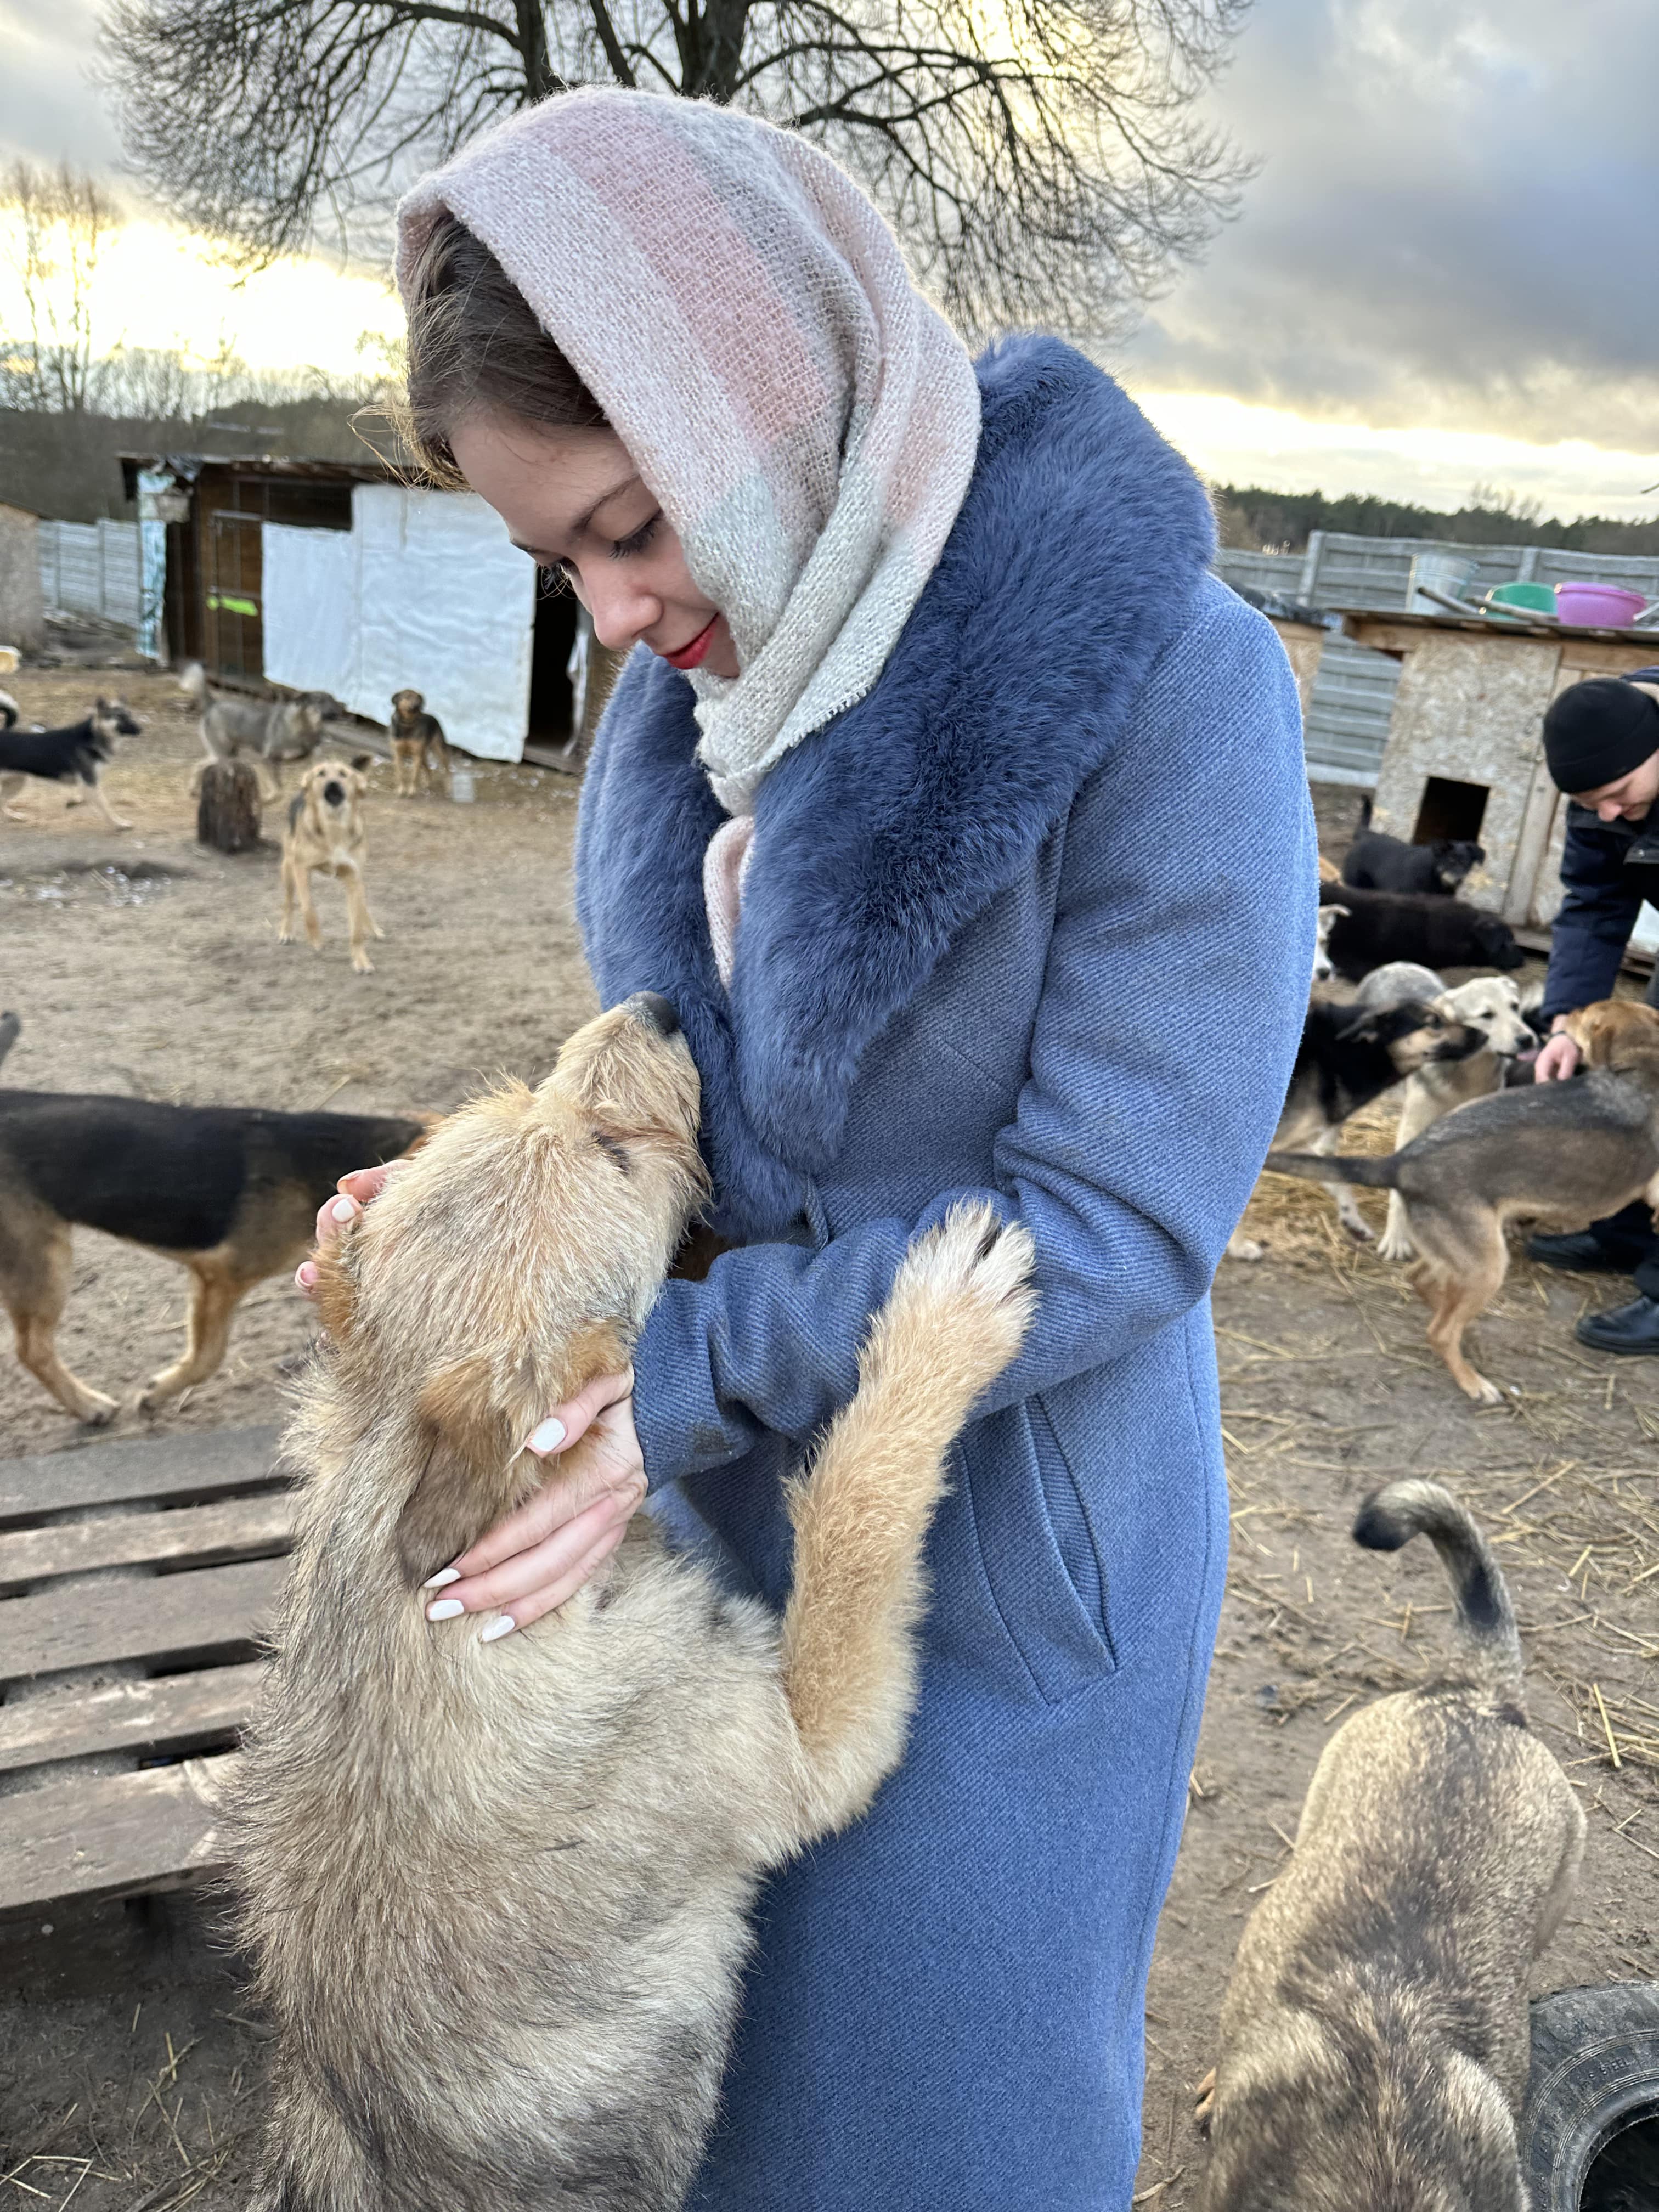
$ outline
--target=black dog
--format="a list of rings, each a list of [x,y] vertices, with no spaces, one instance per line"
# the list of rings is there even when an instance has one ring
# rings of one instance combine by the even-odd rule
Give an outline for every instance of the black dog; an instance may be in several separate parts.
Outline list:
[[[124,830],[131,825],[114,816],[100,781],[102,769],[112,755],[116,737],[139,735],[143,726],[121,699],[99,698],[90,714],[79,724],[52,730],[21,731],[10,726],[0,732],[0,808],[9,819],[26,821],[31,817],[14,804],[27,777],[87,787],[112,827]],[[69,799],[71,805],[81,803],[86,795],[84,788]]]
[[[1505,922],[1464,901],[1442,895],[1373,891],[1342,884],[1321,883],[1321,903],[1339,905],[1347,910],[1331,927],[1325,946],[1334,967],[1346,980],[1358,981],[1376,968],[1395,960],[1410,961],[1437,970],[1467,966],[1511,970],[1524,964],[1525,956]]]
[[[1419,846],[1370,828],[1371,800],[1368,795],[1362,801],[1359,824],[1343,861],[1341,873],[1344,884],[1379,891],[1452,896],[1474,868],[1484,863],[1484,848],[1474,841],[1442,839]]]

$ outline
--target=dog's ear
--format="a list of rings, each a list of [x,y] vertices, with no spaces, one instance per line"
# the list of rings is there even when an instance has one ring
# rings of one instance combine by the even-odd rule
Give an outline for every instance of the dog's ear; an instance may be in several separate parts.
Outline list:
[[[361,775],[374,765],[375,756],[368,752],[362,752],[353,757],[349,765]]]
[[[484,1353],[441,1367],[428,1378],[417,1401],[417,1419],[423,1450],[422,1472],[399,1519],[396,1537],[399,1560],[410,1587],[416,1587],[474,1541],[500,1513],[507,1492],[506,1471],[522,1443],[502,1407],[493,1360]]]

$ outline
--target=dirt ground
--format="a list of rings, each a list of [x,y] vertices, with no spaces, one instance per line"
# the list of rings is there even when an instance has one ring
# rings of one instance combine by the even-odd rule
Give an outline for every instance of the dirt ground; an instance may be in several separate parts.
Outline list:
[[[1155,1957],[1150,2002],[1146,2150],[1137,2203],[1192,2206],[1205,2153],[1190,2124],[1191,2088],[1208,2065],[1224,1975],[1245,1914],[1281,1863],[1315,1760],[1343,1717],[1365,1698],[1423,1677],[1446,1646],[1447,1598],[1431,1554],[1366,1555],[1346,1537],[1364,1493],[1405,1470],[1441,1475],[1475,1503],[1497,1537],[1527,1633],[1536,1720],[1583,1797],[1591,1828],[1582,1892],[1535,1986],[1653,1975],[1659,1966],[1659,1364],[1592,1357],[1570,1334],[1577,1311],[1629,1294],[1615,1279],[1554,1277],[1522,1261],[1475,1337],[1484,1364],[1518,1395],[1493,1410],[1469,1407],[1431,1356],[1403,1273],[1343,1239],[1319,1190],[1265,1179],[1246,1226],[1267,1249],[1258,1267],[1224,1264],[1214,1295],[1236,1519],[1231,1572],[1185,1838]],[[592,1003],[570,918],[568,862],[574,793],[552,772],[483,770],[474,808],[393,799],[386,768],[368,803],[371,901],[387,934],[369,978],[349,969],[340,901],[323,886],[324,954],[275,944],[275,854],[226,860],[198,849],[183,787],[196,744],[167,678],[131,677],[126,695],[149,725],[117,761],[109,787],[136,828],[118,836],[88,808],[65,817],[55,793],[30,796],[39,827],[0,823],[0,1005],[17,1006],[25,1029],[2,1079],[21,1085],[349,1109],[448,1106],[495,1068],[534,1073]],[[259,2110],[264,2038],[197,1900],[166,1899],[82,1911],[0,1931],[0,2180],[17,2205],[95,2212],[230,2212],[243,2201],[248,2142]],[[104,1388],[127,1387],[167,1352],[183,1312],[179,1271],[93,1237],[82,1238],[64,1344],[72,1364]],[[167,1418],[167,1426],[220,1427],[282,1418],[276,1362],[307,1339],[307,1310],[277,1282],[247,1301],[225,1370]],[[9,1358],[0,1358],[0,1455],[75,1447],[82,1437]],[[46,720],[80,712],[95,684],[82,674],[23,672],[9,688]],[[1336,843],[1352,822],[1352,794],[1322,794],[1322,821]],[[1386,1149],[1387,1115],[1356,1125],[1355,1146]]]

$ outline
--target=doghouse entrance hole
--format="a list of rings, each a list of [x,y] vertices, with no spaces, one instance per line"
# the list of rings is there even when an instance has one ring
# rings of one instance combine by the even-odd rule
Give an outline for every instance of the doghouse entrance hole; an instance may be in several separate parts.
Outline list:
[[[1477,842],[1491,790],[1487,786],[1432,775],[1427,779],[1411,842],[1426,846],[1440,840]]]
[[[1603,2147],[1592,2163],[1579,2197],[1580,2212],[1649,2212],[1659,2201],[1659,2106],[1638,2115],[1633,2124],[1621,2128]]]

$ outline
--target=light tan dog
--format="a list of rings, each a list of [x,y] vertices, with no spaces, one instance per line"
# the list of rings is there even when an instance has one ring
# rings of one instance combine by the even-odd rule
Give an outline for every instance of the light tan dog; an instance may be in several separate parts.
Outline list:
[[[449,750],[441,722],[424,709],[424,696],[418,690],[404,689],[392,694],[389,733],[395,767],[395,790],[398,796],[412,796],[429,784],[448,790],[451,768]]]
[[[349,766],[335,759],[318,763],[306,773],[289,805],[282,849],[283,907],[277,942],[293,942],[293,918],[297,905],[307,941],[314,950],[321,950],[322,930],[311,898],[310,875],[319,870],[342,879],[346,896],[352,969],[362,974],[373,971],[364,939],[384,935],[369,914],[363,875],[367,850],[360,801],[368,784],[362,771],[370,757],[364,755]]]
[[[1380,1700],[1349,1720],[1324,1749],[1307,1796],[1291,1859],[1248,1921],[1222,2012],[1219,2060],[1203,2090],[1198,2117],[1212,2124],[1212,2156],[1202,2200],[1205,2212],[1526,2212],[1516,2124],[1528,2062],[1528,1971],[1558,1929],[1578,1877],[1585,1817],[1559,1765],[1526,1724],[1521,1645],[1508,1594],[1492,1554],[1466,1509],[1438,1485],[1411,1480],[1389,1486],[1363,1507],[1352,1533],[1367,1547],[1394,1551],[1420,1532],[1431,1537],[1453,1583],[1464,1664],[1435,1685]]]
[[[520,1439],[593,1376],[623,1368],[702,1190],[697,1076],[670,1007],[647,994],[605,1014],[571,1039],[540,1089],[504,1088],[441,1123],[322,1264],[319,1300],[331,1346],[315,1358],[288,1449],[306,1478],[301,1524],[262,1719],[248,1753],[234,1830],[246,1936],[276,2030],[274,2118],[258,2212],[671,2212],[681,2203],[713,2114],[760,1875],[860,1814],[901,1755],[914,1698],[921,1548],[952,1439],[978,1395],[1018,1351],[1030,1311],[1028,1235],[967,1206],[913,1245],[861,1352],[859,1386],[791,1494],[794,1586],[781,1622],[757,1601],[726,1595],[641,1512],[609,1562],[562,1609],[497,1641],[475,1616],[428,1623],[420,1586],[544,1480]]]
[[[1426,1066],[1409,1079],[1404,1088],[1394,1149],[1400,1152],[1442,1115],[1501,1088],[1506,1063],[1536,1043],[1536,1037],[1522,1014],[1520,990],[1511,977],[1498,974],[1477,977],[1448,991],[1431,971],[1408,963],[1393,963],[1365,977],[1356,992],[1356,1002],[1382,1006],[1403,999],[1426,1000],[1449,1016],[1480,1031],[1486,1040],[1483,1048],[1464,1060]],[[1389,1192],[1386,1224],[1377,1249],[1380,1256],[1392,1262],[1410,1260],[1414,1255],[1404,1203],[1398,1191]]]
[[[1314,1153],[1269,1153],[1267,1169],[1303,1177],[1398,1191],[1419,1257],[1411,1283],[1431,1312],[1427,1337],[1466,1395],[1486,1403],[1502,1403],[1503,1393],[1472,1365],[1462,1348],[1466,1328],[1496,1298],[1509,1270],[1506,1224],[1522,1217],[1575,1230],[1641,1197],[1659,1208],[1659,1012],[1632,1000],[1607,1000],[1571,1015],[1566,1024],[1589,1071],[1580,1081],[1536,1084],[1474,1101],[1437,1121],[1403,1150],[1382,1158],[1346,1156],[1336,1162]]]

